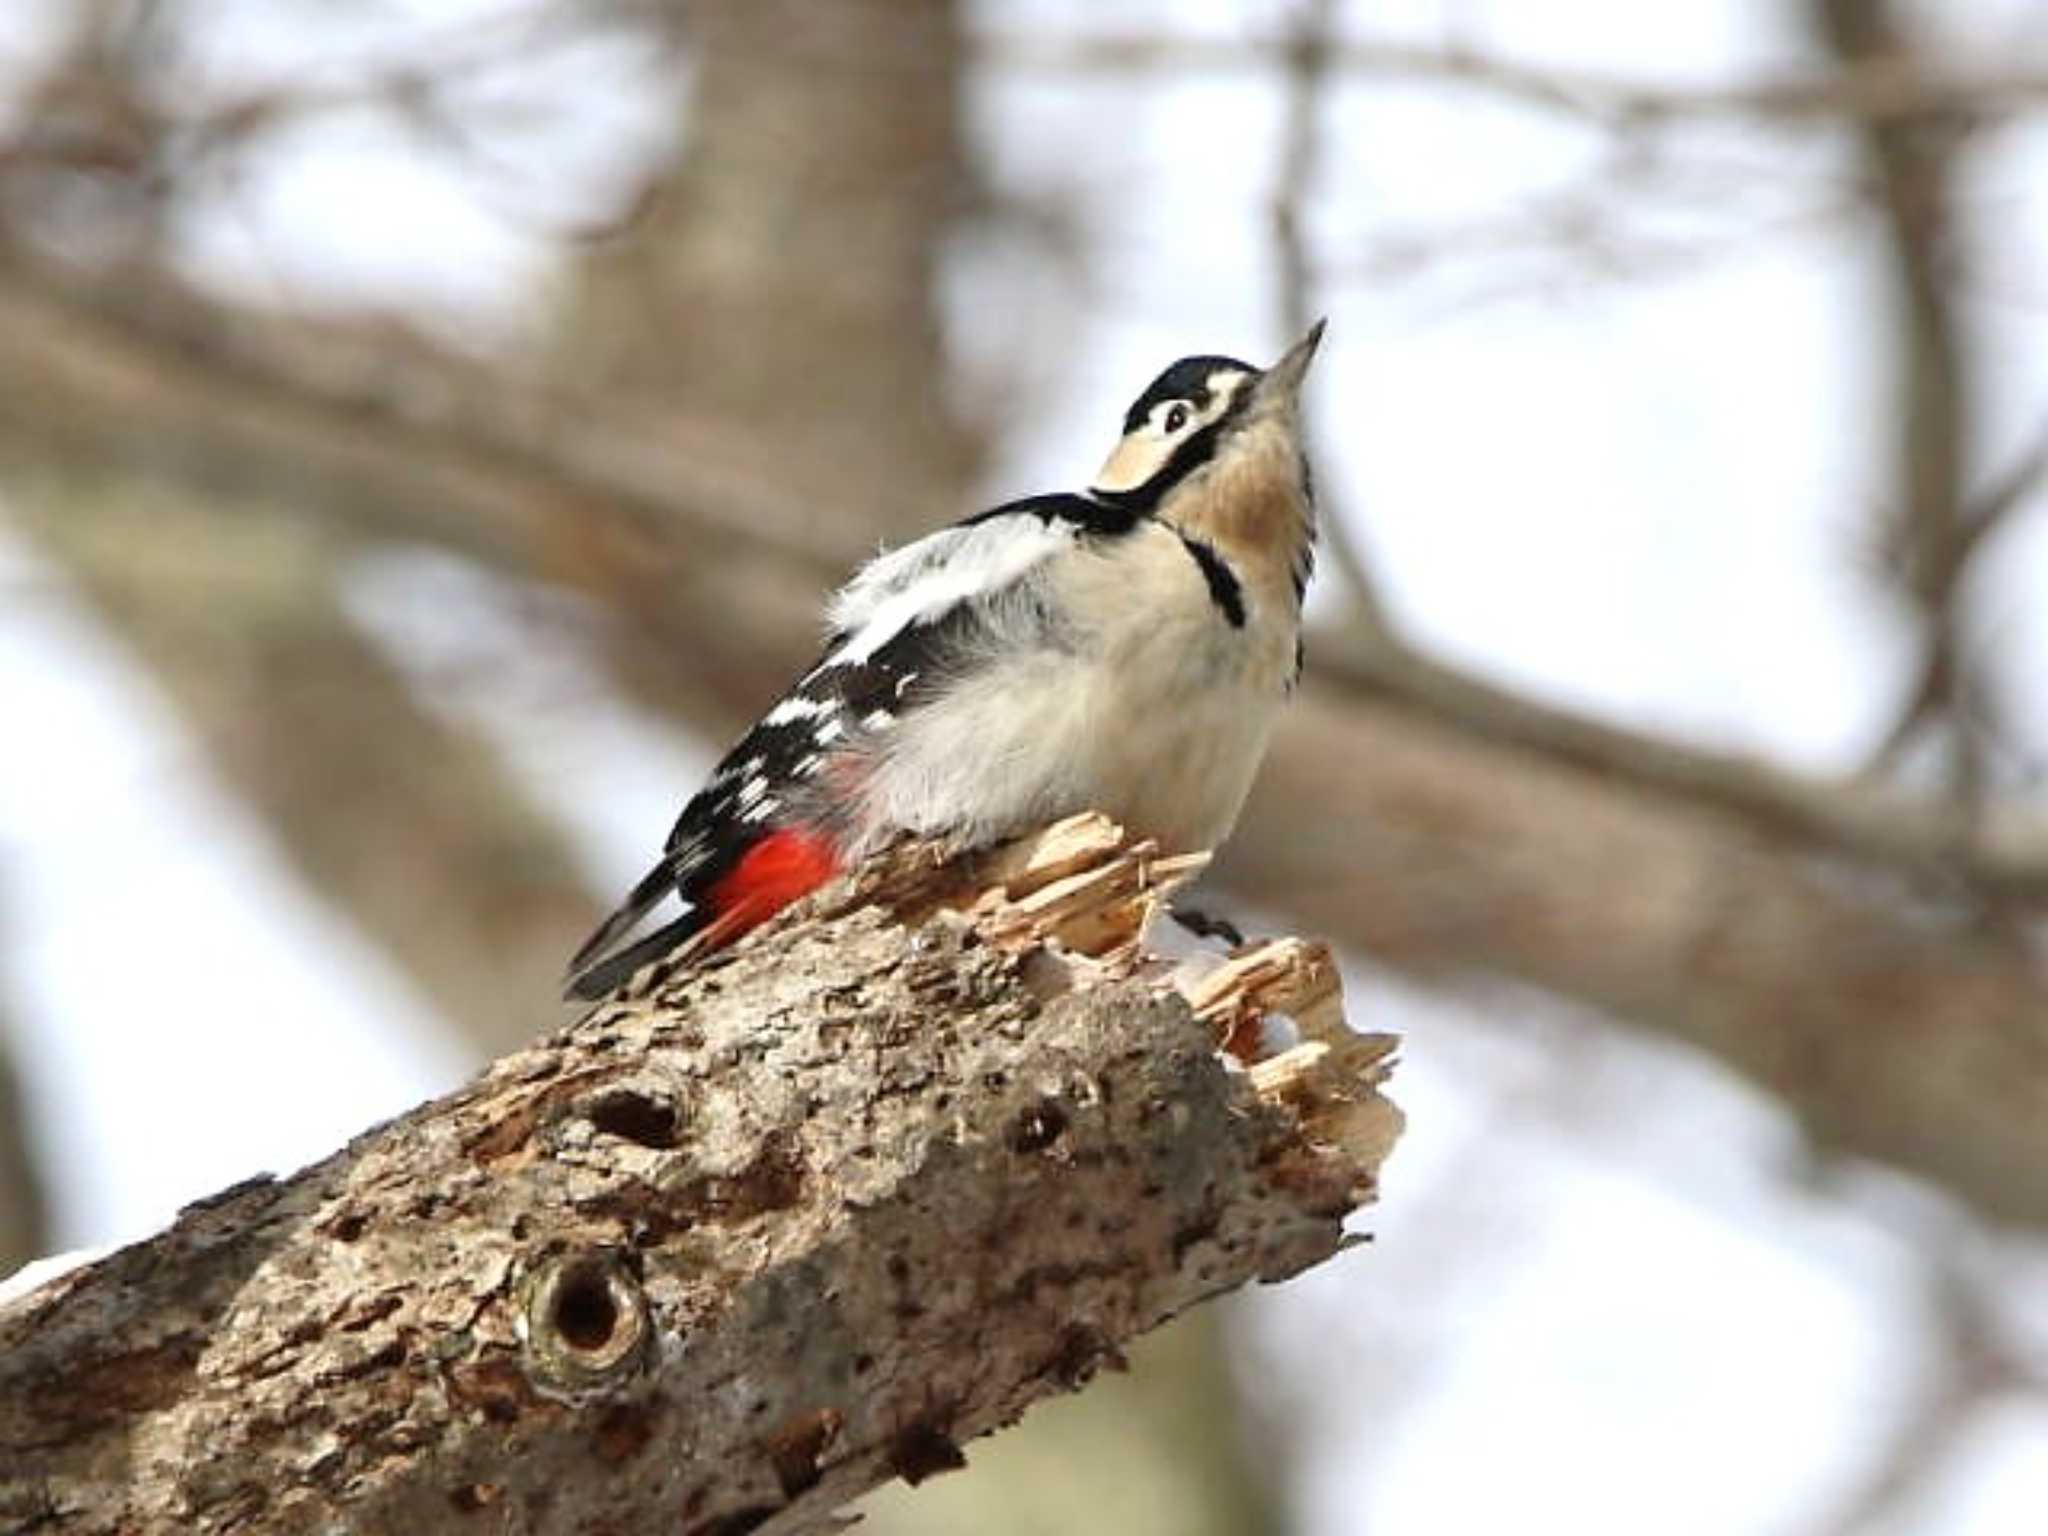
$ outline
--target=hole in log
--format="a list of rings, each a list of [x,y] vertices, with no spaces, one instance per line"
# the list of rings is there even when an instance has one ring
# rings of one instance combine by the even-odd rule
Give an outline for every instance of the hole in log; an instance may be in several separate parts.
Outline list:
[[[614,1387],[640,1372],[647,1362],[654,1325],[638,1282],[612,1252],[600,1250],[545,1259],[522,1283],[526,1375],[542,1391],[580,1393],[598,1387]]]
[[[1058,1100],[1047,1097],[1023,1111],[1011,1126],[1010,1141],[1012,1149],[1021,1154],[1037,1153],[1049,1147],[1063,1135],[1070,1123],[1068,1113]]]
[[[588,1352],[602,1350],[611,1340],[618,1326],[620,1314],[605,1273],[594,1268],[576,1270],[565,1278],[556,1295],[552,1318],[556,1331],[571,1348]]]
[[[643,1092],[634,1090],[620,1090],[600,1096],[586,1111],[587,1117],[597,1131],[655,1150],[669,1150],[678,1145],[681,1117],[675,1105]]]

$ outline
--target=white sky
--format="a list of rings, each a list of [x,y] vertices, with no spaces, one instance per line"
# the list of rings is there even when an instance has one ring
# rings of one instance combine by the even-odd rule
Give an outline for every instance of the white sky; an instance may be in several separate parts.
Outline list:
[[[1797,1140],[1776,1110],[1681,1051],[1585,1037],[1514,994],[1444,1001],[1360,976],[1356,1010],[1410,1034],[1397,1093],[1412,1115],[1366,1249],[1248,1305],[1261,1358],[1315,1396],[1306,1499],[1315,1533],[1569,1527],[1579,1533],[1768,1533],[1806,1530],[1863,1472],[1916,1368],[1917,1266],[1885,1225],[1788,1180]],[[1471,297],[1502,270],[1490,253],[1414,280],[1336,283],[1316,386],[1327,481],[1410,622],[1433,646],[1512,681],[1619,717],[1821,765],[1848,765],[1880,730],[1911,653],[1854,566],[1866,506],[1887,485],[1882,294],[1869,245],[1834,229],[1739,243],[1695,273],[1631,281],[1532,281],[1489,301]],[[294,880],[261,829],[224,795],[142,674],[19,546],[0,545],[0,718],[34,721],[33,749],[0,753],[0,860],[21,1043],[67,1244],[139,1236],[187,1200],[260,1168],[290,1169],[461,1074],[403,979]],[[1134,95],[1129,83],[1001,79],[979,93],[976,130],[1003,185],[1076,196],[1092,262],[1087,306],[991,472],[991,497],[1071,483],[1093,466],[1127,397],[1176,354],[1274,350],[1261,203],[1273,172],[1277,103],[1254,84],[1208,80]],[[502,588],[457,563],[400,551],[362,571],[355,609],[436,701],[501,740],[528,786],[571,819],[597,885],[616,886],[655,843],[707,756],[607,699],[565,623],[544,655],[520,640]],[[474,331],[510,327],[545,271],[516,221],[539,193],[488,197],[369,123],[307,136],[191,232],[194,264],[271,296],[386,298],[450,305]],[[1586,165],[1582,135],[1466,97],[1351,86],[1332,105],[1336,144],[1314,227],[1332,262],[1373,234],[1495,219]],[[1462,5],[1468,37],[1557,64],[1695,81],[1805,57],[1776,5]],[[2033,132],[1993,143],[1972,196],[1995,213],[1971,315],[1984,334],[1991,447],[2012,445],[2048,407],[2048,295],[2039,294],[2048,148]],[[1985,1418],[1910,1530],[2034,1533],[2048,1501],[2048,1415],[2037,1402]],[[559,64],[540,84],[603,106],[555,148],[547,211],[600,209],[631,156],[661,134],[624,54],[601,50]],[[1983,597],[2008,688],[2026,706],[2048,659],[2048,539],[2037,518],[2010,537]],[[211,70],[263,69],[288,56],[335,65],[352,10],[236,0]],[[969,252],[948,279],[956,345],[967,360],[1016,344],[1015,257]],[[1787,208],[1839,170],[1827,147],[1724,134],[1712,153]],[[2011,46],[2019,6],[1951,7],[1949,27],[1971,47]],[[1354,6],[1379,35],[1440,36],[1436,5]],[[1102,7],[1047,1],[982,10],[1001,24],[1089,25]],[[1175,24],[1228,32],[1235,9],[1209,3]],[[472,11],[416,3],[438,25]]]

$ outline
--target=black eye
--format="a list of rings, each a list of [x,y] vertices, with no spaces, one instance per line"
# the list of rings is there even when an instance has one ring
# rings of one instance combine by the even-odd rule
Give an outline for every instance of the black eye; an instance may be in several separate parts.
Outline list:
[[[1174,404],[1165,417],[1164,428],[1169,433],[1176,432],[1185,426],[1189,418],[1189,410],[1185,404]]]

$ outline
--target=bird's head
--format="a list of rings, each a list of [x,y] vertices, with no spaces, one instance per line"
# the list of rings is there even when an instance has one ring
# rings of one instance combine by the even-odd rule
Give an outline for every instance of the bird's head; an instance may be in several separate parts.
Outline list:
[[[1121,438],[1090,487],[1099,499],[1157,518],[1187,535],[1289,561],[1305,582],[1307,550],[1315,535],[1303,441],[1300,390],[1325,329],[1320,321],[1267,370],[1222,355],[1183,358],[1163,371],[1128,409]]]

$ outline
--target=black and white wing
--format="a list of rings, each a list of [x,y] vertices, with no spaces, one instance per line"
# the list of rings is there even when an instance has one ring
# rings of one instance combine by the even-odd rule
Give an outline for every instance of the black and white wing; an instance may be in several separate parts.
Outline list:
[[[828,608],[829,630],[822,659],[731,749],[684,809],[669,835],[662,858],[580,950],[569,966],[568,992],[579,997],[601,997],[634,971],[689,939],[718,915],[709,896],[766,837],[799,826],[832,837],[847,832],[842,792],[825,772],[830,763],[858,760],[995,622],[1006,624],[1005,642],[1016,644],[1017,600],[1045,564],[1083,539],[1129,532],[1134,516],[1085,496],[1054,494],[1006,504],[874,558],[841,589]],[[640,940],[630,939],[673,896],[683,910]]]

